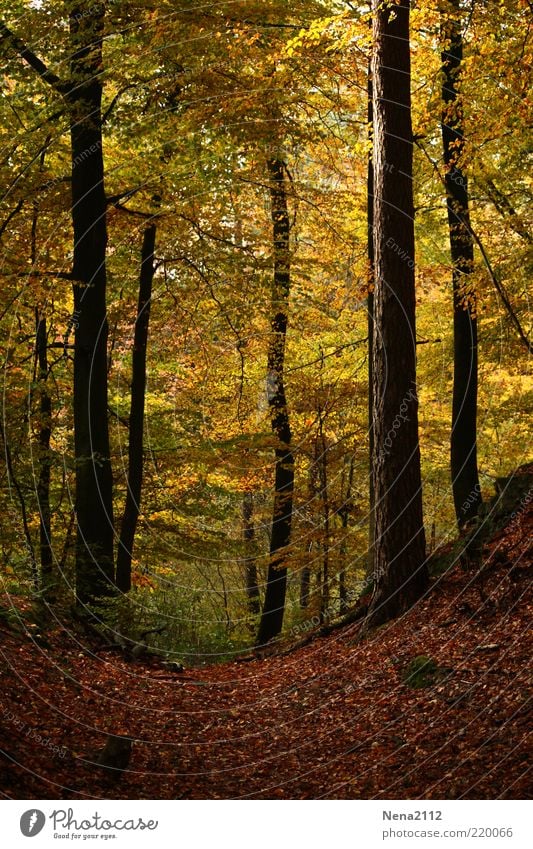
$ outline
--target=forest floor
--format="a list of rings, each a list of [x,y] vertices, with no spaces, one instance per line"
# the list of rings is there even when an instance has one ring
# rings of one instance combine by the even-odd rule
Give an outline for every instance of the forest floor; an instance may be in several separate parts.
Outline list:
[[[531,548],[533,505],[526,502],[484,546],[482,572],[464,571],[458,563],[433,578],[429,593],[411,612],[357,643],[357,625],[348,626],[292,652],[246,663],[234,662],[172,674],[158,664],[133,663],[87,645],[88,639],[73,625],[63,623],[40,639],[31,623],[19,630],[0,619],[0,788],[5,798],[89,798],[208,799],[219,798],[357,799],[526,798],[532,791],[528,747],[531,641]],[[103,747],[108,733],[129,735],[134,740],[129,768],[116,781],[90,763],[91,753]],[[411,662],[422,655],[433,661],[417,678],[406,682]],[[1,604],[11,607],[17,600],[4,598]]]

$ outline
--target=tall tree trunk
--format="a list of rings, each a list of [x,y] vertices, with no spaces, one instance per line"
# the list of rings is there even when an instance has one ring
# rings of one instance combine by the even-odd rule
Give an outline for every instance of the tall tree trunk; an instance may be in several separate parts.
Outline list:
[[[107,238],[102,139],[102,43],[104,20],[104,5],[99,3],[88,6],[81,3],[71,8],[70,17],[72,81],[68,96],[71,111],[72,215],[74,236],[73,271],[75,341],[74,356],[74,424],[76,471],[76,514],[77,518],[76,579],[77,597],[82,603],[110,594],[114,581],[112,476],[108,428],[106,278],[106,252]]]
[[[74,312],[72,323],[75,328],[74,365],[74,433],[76,472],[76,591],[78,600],[83,603],[109,594],[114,582],[112,479],[107,414],[107,350],[106,285],[106,252],[107,238],[102,141],[102,45],[105,10],[104,3],[86,4],[79,2],[70,6],[71,80],[63,81],[1,21],[0,43],[6,43],[49,85],[64,98],[70,110],[73,246],[73,284]]]
[[[461,104],[457,89],[463,54],[459,0],[450,0],[449,5],[453,17],[444,19],[442,27],[444,46],[442,55],[443,89],[442,138],[446,170],[445,179],[450,245],[453,268],[454,368],[451,438],[451,472],[454,503],[457,520],[460,529],[477,515],[482,500],[478,476],[476,430],[478,371],[477,312],[476,293],[469,276],[473,270],[474,252],[473,240],[470,227],[468,185],[466,176],[458,164],[462,155],[464,146]]]
[[[156,226],[153,222],[144,230],[141,259],[138,302],[133,344],[131,394],[129,426],[127,493],[121,527],[117,556],[116,585],[121,592],[128,592],[131,588],[131,571],[132,555],[141,501],[143,470],[143,442],[146,376],[146,361],[153,279],[154,275],[154,257],[156,233]]]
[[[307,547],[308,562],[302,567],[300,578],[300,608],[305,609],[308,607],[310,599],[311,569],[309,565],[308,565],[311,558],[313,544],[311,541]]]
[[[318,473],[323,516],[322,548],[323,558],[323,582],[321,598],[320,615],[322,622],[329,611],[330,605],[330,578],[329,574],[330,542],[330,509],[328,487],[327,452],[327,443],[324,431],[324,413],[320,402],[319,404],[318,440],[316,458],[318,465]]]
[[[370,59],[368,71],[367,90],[367,113],[368,131],[371,147],[369,151],[367,167],[367,243],[368,277],[367,317],[368,337],[368,424],[369,446],[369,534],[368,541],[369,547],[367,571],[371,574],[373,567],[373,547],[375,519],[374,515],[375,503],[375,487],[373,477],[373,462],[374,438],[373,415],[373,349],[374,315],[374,217],[373,209],[374,201],[373,133],[373,103],[372,64]]]
[[[36,331],[34,381],[37,390],[39,411],[38,426],[38,463],[39,471],[36,488],[39,517],[40,579],[40,587],[45,597],[50,598],[50,588],[53,577],[53,557],[51,537],[50,485],[51,475],[51,456],[50,451],[52,402],[47,383],[49,377],[46,316],[37,305],[35,311],[35,325]],[[32,205],[32,221],[30,241],[30,257],[32,268],[36,268],[37,258],[37,246],[39,215],[39,200],[34,199]],[[46,150],[43,149],[40,156],[39,169],[42,174],[44,167]],[[48,135],[46,143],[46,149],[52,137]]]
[[[37,306],[35,310],[36,330],[36,373],[39,401],[39,413],[38,434],[39,452],[38,457],[39,473],[37,483],[37,498],[39,514],[40,558],[40,585],[46,596],[53,580],[53,556],[51,540],[50,480],[51,476],[51,459],[50,448],[52,404],[47,382],[48,378],[47,338],[46,319]]]
[[[255,616],[259,614],[260,610],[260,596],[258,584],[257,567],[255,548],[255,531],[253,519],[253,497],[251,492],[245,492],[243,498],[242,510],[243,520],[243,528],[245,579],[246,592],[248,603],[248,608],[251,615]]]
[[[425,555],[416,383],[415,289],[414,264],[414,217],[412,178],[412,136],[410,90],[409,0],[384,5],[381,0],[374,0],[372,77],[374,130],[374,236],[375,270],[373,354],[373,415],[374,437],[373,470],[375,493],[374,588],[366,626],[381,624],[405,610],[420,597],[427,585],[428,577]]]
[[[271,331],[268,355],[267,389],[272,431],[278,442],[276,450],[274,497],[270,556],[264,602],[257,640],[258,644],[262,644],[277,636],[281,631],[283,622],[287,580],[286,549],[290,541],[294,482],[294,460],[291,448],[291,432],[284,383],[284,365],[290,283],[290,226],[285,178],[285,165],[281,160],[275,159],[268,162],[273,230],[274,260]]]
[[[15,474],[12,459],[11,450],[7,438],[3,423],[2,416],[0,416],[0,437],[3,443],[4,447],[3,453],[5,458],[7,475],[8,487],[12,485],[15,490],[19,503],[23,530],[29,561],[33,586],[37,591],[39,588],[39,572],[33,544],[25,498],[20,484]]]
[[[341,519],[342,534],[342,540],[340,546],[340,551],[341,567],[339,571],[339,612],[342,616],[347,612],[349,607],[348,600],[348,591],[346,585],[347,536],[351,507],[354,464],[354,455],[349,458],[345,455],[343,459],[343,473],[341,483],[341,490],[342,504],[338,512]],[[344,491],[344,481],[347,463],[348,463],[346,488]]]

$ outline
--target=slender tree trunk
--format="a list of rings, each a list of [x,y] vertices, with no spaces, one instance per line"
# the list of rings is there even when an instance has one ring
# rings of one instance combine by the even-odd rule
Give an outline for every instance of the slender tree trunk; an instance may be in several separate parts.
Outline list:
[[[318,560],[318,553],[321,545],[317,529],[318,523],[313,513],[318,511],[319,490],[317,444],[315,438],[309,466],[307,503],[311,516],[310,520],[312,529],[308,543],[306,564],[302,571],[300,586],[300,599],[301,607],[308,608],[313,598],[313,608],[317,607],[315,603],[317,595],[312,586],[313,575],[315,575],[316,582],[320,592],[321,582],[317,577],[314,568],[315,561]],[[322,572],[319,568],[318,575]]]
[[[477,515],[482,502],[477,463],[477,429],[476,425],[478,374],[477,312],[476,293],[470,279],[474,258],[474,246],[470,227],[468,185],[466,176],[458,164],[463,152],[464,144],[461,104],[457,89],[463,54],[459,0],[450,0],[449,4],[454,17],[445,19],[442,26],[444,46],[442,55],[443,89],[442,137],[446,170],[445,181],[451,255],[453,267],[454,367],[451,442],[451,472],[454,503],[459,529]]]
[[[35,311],[36,327],[36,340],[37,382],[39,401],[39,417],[38,432],[39,452],[38,457],[39,473],[37,483],[37,498],[39,514],[40,556],[40,580],[41,588],[47,593],[53,578],[53,556],[51,540],[50,480],[51,476],[51,458],[50,449],[52,405],[47,383],[48,375],[47,340],[46,320],[37,307]]]
[[[29,523],[25,497],[14,471],[10,447],[8,442],[6,433],[3,424],[2,418],[0,415],[0,434],[4,447],[4,454],[6,465],[8,487],[12,485],[15,490],[19,502],[25,542],[27,548],[33,585],[36,590],[39,589],[39,572]]]
[[[301,571],[300,580],[300,608],[305,609],[308,607],[310,599],[311,569],[308,565],[304,565]],[[312,543],[308,543],[307,553],[309,558],[311,557],[312,549]]]
[[[156,233],[156,226],[153,222],[144,231],[141,255],[141,263],[137,312],[134,335],[132,361],[131,399],[129,421],[128,465],[127,492],[121,527],[117,556],[116,585],[121,592],[128,592],[131,588],[131,567],[134,542],[140,509],[143,473],[143,442],[146,377],[146,363],[151,301],[154,272],[154,257]]]
[[[321,601],[321,609],[320,613],[322,622],[329,609],[330,605],[329,567],[330,553],[330,509],[328,489],[327,448],[326,438],[324,432],[323,410],[319,404],[319,441],[317,454],[318,468],[323,517],[322,549],[323,555],[323,583]]]
[[[106,252],[107,238],[102,135],[101,102],[102,98],[101,63],[104,16],[104,5],[97,3],[88,7],[83,4],[73,7],[70,14],[72,87],[68,96],[71,110],[72,216],[74,235],[73,273],[75,338],[74,361],[74,423],[76,470],[76,505],[77,527],[76,562],[77,597],[82,603],[110,594],[114,580],[112,476],[108,428],[106,278]]]
[[[69,520],[68,526],[66,530],[61,556],[58,563],[58,574],[61,575],[65,572],[70,551],[75,548],[75,544],[72,540],[75,524],[75,513],[72,509]]]
[[[422,513],[422,496],[418,431],[418,402],[416,390],[416,360],[413,193],[412,180],[412,136],[410,90],[409,0],[384,5],[381,0],[374,0],[373,59],[372,69],[374,132],[374,230],[375,276],[373,352],[373,414],[374,436],[373,469],[375,493],[374,590],[366,625],[378,625],[396,616],[414,603],[427,587],[428,573],[425,558],[425,537]]]
[[[281,632],[283,622],[287,581],[286,552],[291,533],[294,480],[294,460],[291,448],[291,432],[284,383],[285,344],[288,318],[288,307],[290,287],[290,255],[289,250],[290,226],[285,179],[285,165],[280,159],[268,161],[273,229],[274,257],[274,269],[271,330],[268,358],[267,388],[272,431],[277,440],[275,471],[274,500],[270,554],[264,603],[257,640],[258,644],[266,643]]]
[[[348,593],[346,583],[347,534],[350,514],[354,466],[354,458],[352,454],[349,461],[346,488],[343,498],[343,502],[339,512],[343,534],[340,549],[341,567],[339,573],[339,611],[341,615],[345,614],[348,610]],[[345,469],[347,460],[346,455],[343,461]],[[344,486],[341,486],[341,495],[344,488]],[[343,479],[345,474],[343,470]]]
[[[253,520],[253,497],[251,492],[246,492],[243,497],[242,511],[243,519],[243,536],[245,556],[244,560],[245,570],[245,581],[249,612],[254,616],[258,615],[260,611],[260,596],[258,584],[257,567],[255,551],[255,530]]]
[[[40,579],[41,590],[48,596],[53,576],[53,556],[51,538],[50,486],[51,474],[51,458],[50,449],[52,414],[52,404],[47,382],[49,374],[47,350],[47,327],[45,315],[37,305],[35,311],[35,321],[36,331],[34,381],[37,389],[39,411],[38,426],[38,462],[39,472],[36,489],[39,517]],[[34,198],[33,203],[30,243],[31,263],[33,269],[37,266],[37,245],[39,214],[39,201]],[[45,153],[52,136],[48,136],[45,148],[40,155],[39,169],[42,174],[44,168]]]
[[[339,614],[344,615],[348,609],[348,591],[346,585],[346,571],[344,567],[339,572],[338,580],[339,586]],[[341,557],[345,558],[345,551],[341,549]]]

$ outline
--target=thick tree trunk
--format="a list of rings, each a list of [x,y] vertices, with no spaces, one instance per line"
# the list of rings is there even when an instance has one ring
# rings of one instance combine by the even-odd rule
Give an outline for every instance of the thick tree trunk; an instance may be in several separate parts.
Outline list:
[[[454,361],[451,444],[451,472],[454,503],[459,529],[477,515],[482,502],[477,463],[476,421],[477,409],[478,360],[476,293],[469,276],[473,269],[474,253],[473,240],[470,228],[468,186],[466,176],[458,165],[464,146],[461,105],[458,96],[457,85],[461,67],[463,48],[458,0],[451,0],[450,5],[454,17],[445,20],[442,27],[443,44],[442,65],[444,79],[442,93],[444,105],[442,116],[442,137],[446,170],[445,177],[450,244],[453,269]]]
[[[255,551],[255,529],[253,519],[253,497],[251,492],[246,492],[243,497],[242,511],[243,519],[243,529],[245,580],[246,592],[248,603],[248,608],[251,615],[255,616],[259,614],[260,610],[260,596],[258,584],[257,567]]]
[[[131,568],[133,547],[140,509],[143,472],[143,442],[146,376],[146,363],[151,301],[154,272],[154,257],[156,233],[156,225],[152,223],[144,230],[141,259],[138,302],[133,344],[131,394],[129,425],[127,492],[121,527],[117,556],[116,585],[121,592],[128,592],[131,588]]]
[[[381,0],[374,1],[373,57],[374,179],[374,230],[375,274],[373,351],[373,418],[374,434],[373,473],[375,489],[374,589],[366,626],[381,624],[405,610],[417,600],[427,586],[428,574],[425,558],[425,538],[422,513],[422,496],[418,431],[418,402],[416,390],[416,361],[413,190],[412,183],[412,137],[410,91],[409,0],[384,5]]]
[[[367,172],[367,243],[368,277],[367,317],[368,337],[368,426],[369,448],[369,534],[368,573],[372,573],[373,565],[373,546],[375,518],[374,519],[375,499],[373,473],[374,432],[373,423],[373,344],[374,322],[374,241],[374,182],[373,151],[371,146],[368,157]],[[373,102],[372,65],[370,60],[368,71],[367,94],[367,116],[369,137],[373,147]]]
[[[291,432],[284,383],[284,362],[290,286],[290,254],[289,249],[290,227],[285,180],[285,165],[281,160],[275,159],[268,162],[270,185],[274,251],[274,269],[271,330],[268,359],[267,389],[272,431],[278,442],[276,451],[274,498],[270,556],[264,602],[257,641],[261,645],[281,633],[283,622],[287,580],[286,549],[290,541],[294,482],[294,460],[291,448]]]
[[[37,307],[35,311],[36,327],[36,373],[39,402],[39,412],[38,435],[39,451],[38,458],[39,472],[36,489],[39,514],[40,559],[40,585],[46,596],[53,578],[53,555],[51,541],[51,520],[50,501],[51,457],[50,450],[52,405],[47,383],[48,375],[47,338],[46,320]]]
[[[103,3],[86,4],[79,2],[70,6],[71,80],[61,80],[4,24],[0,22],[0,42],[9,44],[40,78],[65,98],[70,111],[72,192],[74,314],[71,322],[75,329],[74,372],[74,433],[76,472],[76,591],[78,600],[83,603],[109,594],[114,582],[112,481],[107,414],[106,246],[107,239],[102,140],[102,48],[105,8]]]
[[[75,437],[77,537],[76,550],[76,584],[78,600],[83,603],[110,594],[114,581],[112,476],[108,428],[106,280],[106,249],[107,239],[101,116],[102,82],[101,58],[104,17],[104,5],[96,3],[88,8],[82,4],[72,8],[70,16],[72,78],[68,98],[71,111],[72,213],[74,236],[73,271],[75,344],[74,357],[74,433]]]

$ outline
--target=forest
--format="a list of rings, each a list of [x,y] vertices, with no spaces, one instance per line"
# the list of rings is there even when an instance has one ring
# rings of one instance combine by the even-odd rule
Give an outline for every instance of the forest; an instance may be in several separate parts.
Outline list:
[[[2,400],[0,422],[0,793],[3,798],[303,799],[526,798],[531,789],[527,744],[531,607],[532,460],[528,443],[532,393],[530,313],[533,8],[529,0],[220,0],[10,0],[0,11],[0,232]]]

